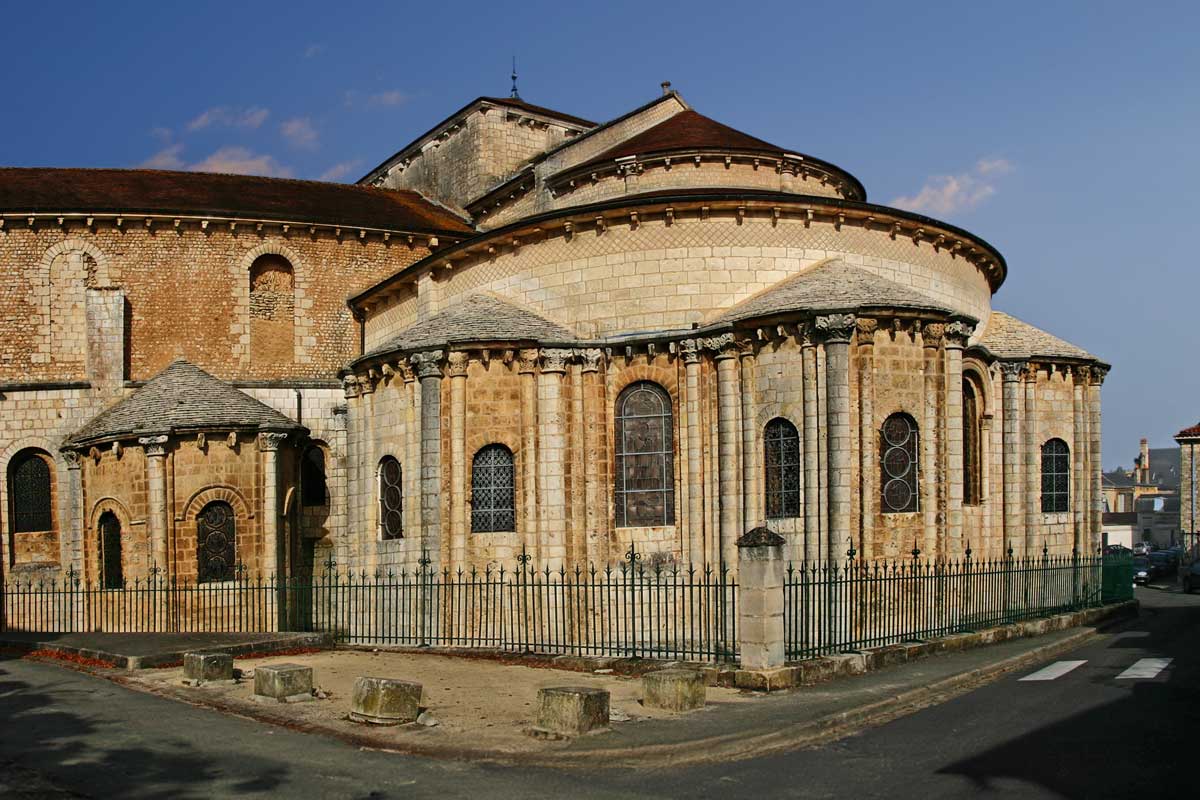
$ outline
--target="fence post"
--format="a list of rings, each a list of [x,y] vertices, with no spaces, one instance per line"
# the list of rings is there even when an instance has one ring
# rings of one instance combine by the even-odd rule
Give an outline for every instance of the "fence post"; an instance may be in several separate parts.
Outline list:
[[[766,527],[760,526],[749,531],[738,540],[738,633],[741,668],[747,670],[761,670],[782,667],[785,661],[784,590],[785,566],[783,556],[784,539]]]

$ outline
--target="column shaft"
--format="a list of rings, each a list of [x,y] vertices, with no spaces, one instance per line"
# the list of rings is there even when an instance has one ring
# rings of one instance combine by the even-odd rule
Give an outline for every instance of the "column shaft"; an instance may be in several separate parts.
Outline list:
[[[739,399],[738,394],[738,371],[735,351],[729,346],[717,353],[718,410],[718,431],[719,453],[717,463],[719,486],[719,542],[721,562],[732,568],[736,568],[738,531],[740,520],[739,500],[742,486],[739,477],[738,451],[740,447],[738,425]]]
[[[1023,546],[1023,473],[1024,469],[1021,415],[1021,364],[1006,362],[1001,364],[1002,382],[1002,474],[1003,496],[1003,539],[1000,554],[1006,553],[1009,548],[1017,549]]]
[[[687,463],[689,547],[686,561],[690,564],[701,565],[708,561],[705,553],[705,533],[703,455],[702,424],[701,415],[700,360],[695,341],[684,342],[685,376],[685,393],[687,428]]]
[[[762,493],[759,479],[761,466],[759,449],[756,445],[758,425],[755,398],[755,360],[752,348],[742,350],[740,362],[741,368],[742,476],[742,502],[743,512],[741,528],[742,534],[765,522],[762,507]]]
[[[835,560],[851,545],[851,480],[852,460],[849,359],[849,341],[831,339],[825,343],[828,420],[827,424],[828,436],[829,535],[826,550],[827,560]]]
[[[538,453],[538,469],[539,543],[542,549],[542,565],[554,569],[561,565],[566,556],[565,540],[567,519],[566,510],[565,460],[566,448],[562,386],[569,350],[542,350],[542,361],[537,383]]]
[[[957,558],[963,552],[963,512],[964,490],[964,433],[963,429],[962,360],[964,338],[947,335],[945,353],[946,376],[945,381],[945,426],[946,524],[946,537],[939,551],[940,557]]]
[[[1034,553],[1040,528],[1039,524],[1041,504],[1040,491],[1040,448],[1037,442],[1038,431],[1036,403],[1037,369],[1032,364],[1026,375],[1024,386],[1025,400],[1024,450],[1025,456],[1025,523],[1024,540],[1016,545],[1018,554],[1028,556]]]
[[[463,352],[451,352],[448,361],[448,370],[450,377],[450,412],[449,416],[450,462],[450,568],[466,567],[467,507],[467,470],[465,436],[466,422],[467,354]]]
[[[1087,454],[1090,445],[1085,408],[1085,390],[1084,381],[1079,370],[1074,370],[1072,374],[1073,421],[1072,474],[1072,501],[1070,505],[1073,520],[1072,551],[1087,554],[1086,520],[1089,508],[1090,479]]]
[[[802,375],[804,492],[804,558],[812,565],[820,559],[820,506],[818,498],[818,449],[816,348],[810,337],[802,343]]]

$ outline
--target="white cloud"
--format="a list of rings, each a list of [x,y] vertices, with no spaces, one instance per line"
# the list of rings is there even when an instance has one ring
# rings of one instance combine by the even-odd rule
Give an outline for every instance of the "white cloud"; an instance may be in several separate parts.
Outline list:
[[[188,167],[192,171],[225,173],[282,177],[290,177],[294,174],[291,169],[281,164],[271,155],[254,153],[246,148],[235,146],[221,147],[205,159]]]
[[[398,90],[391,90],[370,95],[368,99],[368,105],[378,107],[392,107],[400,105],[407,101],[408,97]]]
[[[321,54],[325,51],[326,47],[323,43],[314,43],[307,46],[304,52],[304,58],[313,58]]]
[[[318,176],[318,180],[323,181],[339,181],[344,178],[358,168],[361,161],[357,160],[336,163]]]
[[[318,134],[308,117],[287,120],[281,124],[280,130],[285,139],[292,145],[298,148],[313,149],[317,146]]]
[[[178,143],[165,147],[137,166],[147,169],[158,169],[177,170],[185,168],[185,163],[180,157],[184,144]]]
[[[985,158],[978,161],[972,170],[949,175],[937,175],[929,177],[915,195],[897,197],[891,201],[891,205],[906,210],[937,215],[948,215],[973,209],[996,193],[995,179],[1012,171],[1014,167],[1008,160],[1001,158]]]
[[[214,126],[235,127],[256,129],[264,123],[269,115],[269,110],[261,107],[250,107],[243,109],[233,109],[227,106],[219,106],[208,109],[187,123],[186,130],[190,132]]]

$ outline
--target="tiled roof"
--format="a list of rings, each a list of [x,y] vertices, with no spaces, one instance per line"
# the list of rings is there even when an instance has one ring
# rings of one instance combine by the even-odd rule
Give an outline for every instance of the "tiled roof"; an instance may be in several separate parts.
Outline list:
[[[860,308],[891,308],[951,312],[950,308],[914,290],[839,260],[824,263],[786,279],[752,296],[722,313],[713,323],[727,323],[791,312],[848,311]]]
[[[1107,512],[1102,514],[1102,523],[1105,525],[1136,525],[1138,522],[1138,516],[1137,512]]]
[[[272,408],[225,383],[184,360],[176,360],[128,397],[100,413],[67,440],[65,446],[80,446],[100,441],[117,439],[139,434],[182,432],[186,431],[247,429],[290,430],[302,428],[299,424]]]
[[[1200,437],[1200,424],[1197,424],[1183,430],[1176,434],[1176,438],[1196,438]]]
[[[993,311],[985,329],[975,343],[999,359],[1066,358],[1085,360],[1099,360],[1088,352],[1049,333],[1002,312]]]
[[[1117,488],[1124,488],[1136,486],[1136,481],[1132,475],[1121,469],[1117,469],[1111,471],[1102,473],[1102,478],[1105,485]]]
[[[782,148],[739,131],[705,116],[691,109],[687,109],[640,133],[614,146],[597,157],[596,161],[610,160],[628,156],[675,150],[723,149],[761,151],[781,154],[785,152]]]
[[[525,341],[554,342],[570,342],[576,338],[568,329],[514,303],[487,294],[477,294],[409,327],[368,354],[373,355],[400,350],[414,350],[439,347],[450,343]]]
[[[0,168],[0,212],[152,213],[225,216],[311,223],[340,224],[419,232],[475,233],[460,217],[408,190],[388,190],[356,185],[212,173],[125,169],[28,168]]]

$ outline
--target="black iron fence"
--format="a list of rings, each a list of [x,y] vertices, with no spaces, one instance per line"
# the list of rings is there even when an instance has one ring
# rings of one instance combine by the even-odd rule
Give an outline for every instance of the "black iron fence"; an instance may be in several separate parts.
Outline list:
[[[785,652],[788,659],[800,659],[978,630],[1132,598],[1132,581],[1121,559],[1074,555],[1064,556],[1008,557],[997,559],[973,559],[969,553],[960,560],[922,560],[918,556],[900,561],[822,563],[788,567],[784,586]]]
[[[514,568],[431,569],[427,558],[417,567],[369,574],[328,570],[318,575],[282,579],[251,577],[237,569],[234,581],[197,583],[154,576],[133,580],[120,589],[106,589],[70,574],[59,580],[17,580],[6,583],[0,629],[64,632],[254,632],[268,630],[329,631],[340,643],[485,648],[519,652],[718,661],[737,659],[737,582],[728,569],[645,565],[632,549],[622,564],[605,568],[535,568],[523,554]]]

